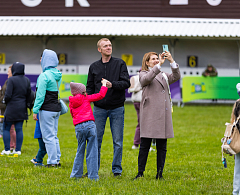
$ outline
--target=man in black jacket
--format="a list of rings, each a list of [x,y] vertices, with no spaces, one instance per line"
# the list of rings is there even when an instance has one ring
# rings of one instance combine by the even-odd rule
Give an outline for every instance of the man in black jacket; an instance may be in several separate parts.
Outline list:
[[[90,94],[99,93],[101,86],[101,81],[103,78],[109,81],[106,86],[109,88],[107,93],[105,97],[101,100],[94,103],[93,113],[95,118],[95,122],[97,130],[98,146],[98,168],[100,168],[100,155],[102,140],[105,128],[107,118],[109,117],[110,122],[110,126],[112,134],[114,149],[114,155],[112,165],[112,171],[115,176],[121,176],[122,170],[121,162],[122,160],[123,138],[124,120],[124,111],[125,93],[125,89],[128,89],[130,87],[130,83],[128,71],[125,62],[122,60],[111,56],[112,52],[112,45],[109,39],[105,38],[101,38],[97,44],[98,50],[101,54],[102,58],[90,65],[88,74],[87,87],[87,93]]]

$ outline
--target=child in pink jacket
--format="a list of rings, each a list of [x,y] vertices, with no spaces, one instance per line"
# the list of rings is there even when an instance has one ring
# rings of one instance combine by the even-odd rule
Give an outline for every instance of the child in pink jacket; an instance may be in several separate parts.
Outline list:
[[[70,82],[71,94],[74,95],[69,97],[69,102],[70,112],[72,116],[75,129],[76,137],[78,141],[78,146],[76,156],[74,162],[73,168],[70,177],[81,178],[83,174],[83,165],[85,150],[86,142],[87,140],[87,150],[86,159],[88,174],[88,178],[92,179],[97,180],[99,179],[98,172],[98,154],[97,137],[95,121],[90,103],[96,101],[98,101],[104,98],[106,94],[108,89],[106,86],[107,80],[103,78],[102,82],[102,86],[99,93],[90,95],[86,94],[86,86],[80,83],[76,83]]]

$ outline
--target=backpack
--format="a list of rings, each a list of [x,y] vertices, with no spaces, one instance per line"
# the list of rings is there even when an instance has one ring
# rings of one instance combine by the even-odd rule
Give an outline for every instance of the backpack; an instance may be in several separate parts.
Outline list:
[[[32,92],[28,95],[26,103],[27,103],[27,107],[30,111],[29,117],[31,115],[33,106],[34,106],[35,97],[35,93],[32,89],[31,91]],[[29,84],[30,86],[30,81]]]
[[[225,169],[227,167],[226,160],[225,156],[224,158],[224,153],[228,154],[231,156],[236,154],[240,152],[240,133],[238,128],[238,124],[240,117],[240,115],[233,124],[229,123],[226,123],[226,129],[224,135],[225,136],[221,139],[222,145],[221,147],[222,151],[222,161],[224,165]]]

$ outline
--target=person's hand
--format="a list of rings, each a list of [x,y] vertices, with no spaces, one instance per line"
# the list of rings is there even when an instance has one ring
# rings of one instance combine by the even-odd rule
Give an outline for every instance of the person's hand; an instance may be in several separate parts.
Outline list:
[[[37,118],[37,114],[33,114],[33,119],[37,121],[38,119]]]
[[[160,52],[159,56],[159,60],[160,66],[165,62],[164,53],[161,54]]]
[[[107,80],[103,78],[102,77],[102,82],[101,80],[102,86],[105,86],[106,88],[106,85],[108,81],[109,80]]]
[[[164,58],[166,59],[171,63],[175,62],[174,61],[172,56],[170,52],[166,51],[164,53]]]
[[[106,86],[108,88],[112,88],[112,83],[109,81],[107,81]]]

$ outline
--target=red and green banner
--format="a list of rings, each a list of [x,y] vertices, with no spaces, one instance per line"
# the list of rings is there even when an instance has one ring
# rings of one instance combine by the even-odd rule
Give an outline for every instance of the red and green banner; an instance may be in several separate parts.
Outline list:
[[[202,99],[220,99],[235,100],[239,98],[236,88],[237,83],[240,83],[240,77],[206,77],[198,76],[200,77],[192,76],[184,76],[182,80],[182,101],[185,102]]]

